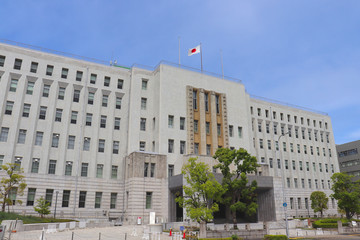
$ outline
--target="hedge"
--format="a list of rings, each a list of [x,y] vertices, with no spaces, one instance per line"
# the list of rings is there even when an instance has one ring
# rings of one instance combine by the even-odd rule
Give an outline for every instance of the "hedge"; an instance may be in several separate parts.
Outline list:
[[[228,238],[200,238],[197,240],[231,240],[234,238],[230,237]],[[239,238],[236,239],[240,240],[244,240],[244,238],[237,237]]]
[[[338,226],[337,221],[340,220],[341,220],[343,226],[349,225],[346,219],[323,219],[321,220],[320,220],[313,222],[313,228],[337,228]]]
[[[265,235],[264,238],[264,240],[288,240],[287,236],[285,235]]]

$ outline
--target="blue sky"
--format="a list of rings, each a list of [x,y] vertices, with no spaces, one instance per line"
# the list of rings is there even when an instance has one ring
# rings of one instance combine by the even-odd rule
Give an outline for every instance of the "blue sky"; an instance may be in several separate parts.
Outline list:
[[[204,70],[221,74],[220,50],[222,50],[225,75],[241,79],[250,94],[256,95],[326,112],[331,116],[336,143],[339,144],[360,139],[360,13],[360,1],[356,0],[336,1],[328,0],[267,1],[263,0],[224,0],[220,1],[212,0],[164,0],[160,1],[84,0],[42,0],[32,1],[0,0],[0,38],[6,39],[104,60],[117,59],[119,64],[130,66],[135,63],[152,66],[156,65],[162,60],[178,63],[178,37],[181,37],[181,60],[184,65],[200,68],[199,55],[187,57],[187,50],[202,42]]]

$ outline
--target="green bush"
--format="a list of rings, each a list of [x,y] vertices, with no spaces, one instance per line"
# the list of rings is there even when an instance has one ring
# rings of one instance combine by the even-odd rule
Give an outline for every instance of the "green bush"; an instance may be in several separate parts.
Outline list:
[[[264,240],[288,240],[287,236],[285,235],[265,235],[264,238]]]
[[[232,240],[231,236],[230,238],[199,238],[199,240]]]
[[[337,228],[338,226],[337,221],[340,220],[341,220],[343,226],[347,226],[348,225],[348,221],[345,219],[323,219],[313,222],[313,228]]]
[[[73,221],[75,220],[65,219],[61,219],[47,218],[43,218],[32,216],[27,216],[19,215],[14,213],[0,212],[0,222],[4,220],[14,220],[19,219],[17,220],[22,220],[24,224],[40,223],[44,223],[63,222],[68,222]]]

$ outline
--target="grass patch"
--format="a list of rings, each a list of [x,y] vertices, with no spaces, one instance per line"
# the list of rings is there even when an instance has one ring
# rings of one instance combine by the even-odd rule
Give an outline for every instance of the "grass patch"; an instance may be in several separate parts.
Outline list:
[[[0,212],[0,219],[1,223],[3,220],[14,220],[19,219],[17,220],[22,220],[24,224],[41,223],[47,223],[66,222],[73,221],[75,220],[67,219],[60,219],[48,218],[44,218],[33,216],[25,216],[14,213]]]

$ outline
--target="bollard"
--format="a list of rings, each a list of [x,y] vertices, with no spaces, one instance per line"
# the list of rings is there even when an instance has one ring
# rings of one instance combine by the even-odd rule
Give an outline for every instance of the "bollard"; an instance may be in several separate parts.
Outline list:
[[[99,231],[99,240],[101,240],[101,233]]]
[[[71,240],[74,240],[74,232],[72,232],[72,236]]]
[[[127,240],[127,233],[125,233],[125,240]]]

